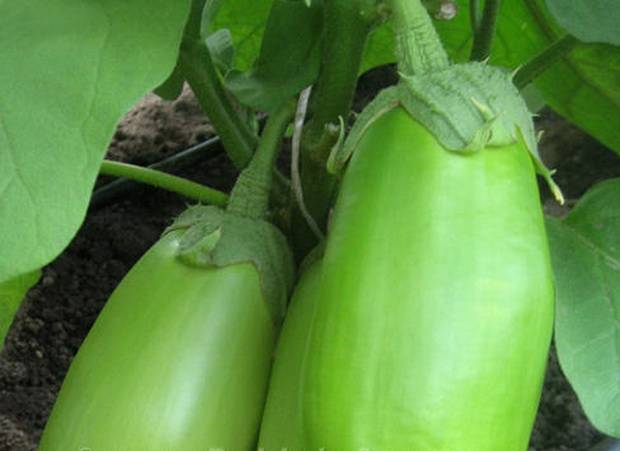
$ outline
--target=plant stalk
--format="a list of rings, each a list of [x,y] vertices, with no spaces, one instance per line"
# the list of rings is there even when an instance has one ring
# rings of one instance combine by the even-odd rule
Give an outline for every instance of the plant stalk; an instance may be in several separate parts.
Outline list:
[[[531,59],[517,70],[512,81],[518,89],[522,89],[533,81],[550,67],[565,56],[580,43],[574,36],[567,34],[558,39],[540,53]]]
[[[475,61],[483,61],[489,58],[491,51],[492,43],[495,33],[497,20],[501,4],[501,0],[485,0],[484,7],[481,18],[479,20],[472,18],[477,24],[477,28],[473,30],[474,34],[474,41],[471,53],[470,60]],[[474,14],[478,14],[477,10]]]
[[[104,160],[100,168],[100,174],[126,178],[170,191],[198,201],[218,206],[225,206],[228,201],[228,195],[225,193],[192,181],[156,170],[126,163],[119,162],[108,160]]]
[[[185,26],[184,32],[184,36],[194,39],[199,39],[200,35],[203,12],[206,0],[192,0],[190,8],[189,16]]]
[[[482,15],[481,14],[481,8],[480,8],[482,0],[470,0],[469,5],[469,12],[470,26],[473,37],[477,34],[480,27],[481,19]]]
[[[328,125],[339,123],[339,117],[348,117],[352,103],[368,36],[380,17],[377,0],[324,0],[324,10],[325,32],[323,39],[322,58],[318,80],[313,89],[309,104],[309,113],[312,118],[304,127],[301,147],[301,164],[300,173],[304,199],[309,214],[319,226],[324,229],[327,218],[327,212],[334,192],[336,181],[334,177],[327,173],[325,165],[332,145],[326,145],[332,138]],[[299,209],[294,208],[292,222],[293,245],[299,259],[316,244],[316,236],[307,223],[306,219]]]
[[[312,92],[309,106],[309,110],[314,117],[306,129],[306,135],[315,143],[319,141],[323,133],[325,125],[338,122],[338,117],[348,115],[352,102],[368,35],[378,18],[378,12],[375,0],[326,0],[324,8],[325,32],[323,43],[322,59],[318,81]]]
[[[257,140],[232,105],[222,84],[206,44],[196,39],[186,38],[183,42],[180,54],[179,61],[186,78],[199,102],[221,139],[224,147],[237,169],[243,169],[251,159]]]

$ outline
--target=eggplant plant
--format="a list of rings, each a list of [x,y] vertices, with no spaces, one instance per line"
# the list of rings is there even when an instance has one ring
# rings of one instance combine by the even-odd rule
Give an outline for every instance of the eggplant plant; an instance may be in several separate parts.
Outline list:
[[[544,217],[537,180],[559,204],[565,200],[539,153],[532,116],[545,104],[620,154],[620,5],[613,0],[183,0],[179,1],[51,0],[44,2],[0,2],[0,336],[3,340],[21,300],[46,266],[62,252],[83,222],[97,174],[124,177],[178,193],[192,202],[118,285],[72,363],[42,437],[41,450],[284,450],[526,451],[553,336],[561,365],[593,426],[613,438],[620,435],[620,178],[595,185],[564,218]],[[188,84],[213,126],[227,154],[240,173],[230,194],[165,172],[103,159],[117,122],[140,97],[152,91],[167,100],[175,99]],[[400,82],[380,92],[358,115],[351,112],[359,75],[375,67],[397,63]],[[290,167],[275,164],[281,149],[290,150]]]

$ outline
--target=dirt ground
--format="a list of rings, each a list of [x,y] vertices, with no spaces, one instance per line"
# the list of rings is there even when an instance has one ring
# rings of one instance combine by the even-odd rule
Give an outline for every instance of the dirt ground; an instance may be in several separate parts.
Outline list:
[[[104,207],[91,210],[78,234],[59,258],[45,269],[41,281],[30,291],[13,324],[0,355],[0,450],[21,451],[34,450],[70,362],[109,295],[127,271],[156,240],[169,221],[186,206],[186,201],[178,196],[150,188],[141,187]],[[175,102],[164,102],[152,95],[146,97],[121,123],[109,150],[110,158],[142,164],[149,164],[203,140],[213,133],[191,94],[186,93]],[[548,132],[542,143],[544,154],[558,170],[557,180],[568,198],[574,201],[591,185],[605,178],[620,176],[620,158],[604,148],[594,140],[547,111],[538,122]],[[602,439],[586,419],[573,392],[560,371],[555,354],[551,352],[541,405],[530,447],[531,451],[585,450]],[[220,189],[229,190],[236,172],[219,149],[205,152],[203,161],[180,174]],[[364,78],[360,88],[360,102],[381,83],[371,76]],[[545,202],[547,211],[560,212],[547,198]]]

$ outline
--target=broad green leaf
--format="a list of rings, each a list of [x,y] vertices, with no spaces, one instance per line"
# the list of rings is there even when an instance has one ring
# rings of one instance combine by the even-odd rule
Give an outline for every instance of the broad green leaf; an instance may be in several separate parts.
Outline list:
[[[181,94],[183,89],[183,85],[185,81],[184,75],[178,64],[169,76],[161,85],[154,89],[154,93],[162,98],[162,99],[171,101],[177,99]]]
[[[0,141],[0,283],[43,266],[59,254],[73,236],[84,217],[90,193],[104,153],[119,119],[139,98],[165,80],[174,67],[185,21],[188,13],[188,1],[140,0],[92,0],[87,2],[79,0],[13,1],[0,0]]]
[[[558,23],[568,32],[583,42],[594,43],[605,43],[615,45],[620,45],[620,2],[616,0],[546,0],[546,5]]]
[[[314,2],[310,8],[303,1],[275,0],[268,21],[262,41],[260,54],[252,69],[246,72],[232,71],[227,74],[225,81],[226,86],[242,103],[255,109],[270,112],[277,108],[306,87],[314,82],[319,72],[320,60],[320,48],[322,28],[322,10],[320,2]]]
[[[0,348],[1,350],[4,339],[19,305],[29,289],[39,280],[41,273],[40,269],[36,271],[22,275],[6,281],[0,284]]]
[[[585,411],[592,423],[603,432],[620,438],[620,179],[614,179],[595,186],[589,191],[563,221],[549,218],[547,224],[555,277],[557,295],[555,341],[561,366],[576,392]]]

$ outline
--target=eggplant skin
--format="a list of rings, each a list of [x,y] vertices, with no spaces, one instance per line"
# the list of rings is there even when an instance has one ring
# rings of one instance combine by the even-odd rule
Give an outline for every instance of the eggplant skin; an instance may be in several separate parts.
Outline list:
[[[547,241],[533,165],[523,142],[469,153],[450,152],[440,146],[434,136],[399,107],[378,119],[365,132],[348,166],[338,198],[328,239],[307,340],[298,358],[293,351],[278,357],[299,359],[298,392],[301,420],[280,426],[286,428],[298,424],[302,439],[290,445],[288,450],[362,451],[526,451],[539,400],[552,332],[554,293]],[[286,447],[287,443],[269,443],[271,450]]]
[[[74,451],[86,449],[94,451],[136,451],[224,449],[228,451],[249,450],[254,448],[265,398],[276,332],[262,296],[258,272],[252,264],[247,263],[218,268],[194,268],[181,263],[175,256],[179,243],[179,232],[171,232],[159,240],[131,270],[114,292],[81,347],[64,382],[41,441],[39,451]]]

